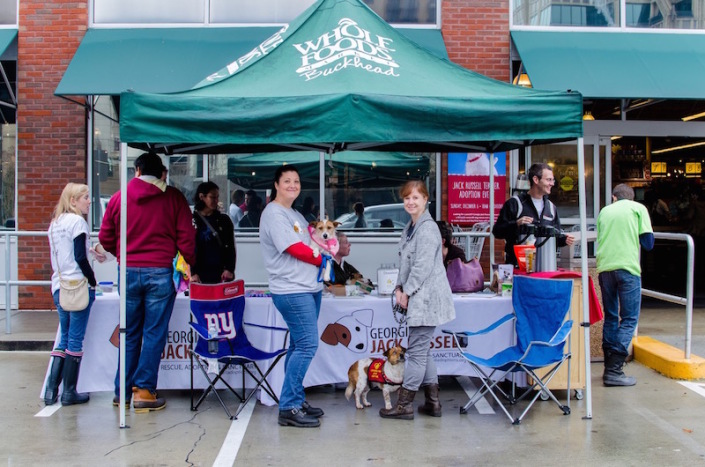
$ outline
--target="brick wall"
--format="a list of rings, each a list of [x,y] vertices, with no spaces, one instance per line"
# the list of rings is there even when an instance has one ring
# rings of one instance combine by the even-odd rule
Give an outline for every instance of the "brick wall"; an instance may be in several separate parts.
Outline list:
[[[53,208],[65,184],[70,181],[86,183],[85,115],[83,107],[53,95],[54,91],[63,75],[87,28],[87,6],[85,2],[30,0],[21,0],[19,13],[17,94],[18,98],[17,122],[18,140],[18,211],[16,216],[18,231],[47,231]],[[32,238],[20,238],[18,248],[18,279],[23,280],[48,280],[51,274],[47,237]],[[50,309],[53,305],[47,287],[20,287],[19,302],[20,309]]]
[[[442,5],[442,33],[451,61],[471,70],[501,81],[509,81],[510,71],[510,63],[509,54],[510,46],[508,0],[443,0]]]

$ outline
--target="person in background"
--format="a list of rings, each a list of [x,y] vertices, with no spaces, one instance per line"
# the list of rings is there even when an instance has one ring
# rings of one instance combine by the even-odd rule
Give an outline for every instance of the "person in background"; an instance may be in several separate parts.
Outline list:
[[[245,194],[243,190],[237,189],[232,192],[231,197],[231,203],[229,207],[229,216],[233,225],[236,227],[244,215],[244,213],[240,206],[244,202]]]
[[[208,181],[198,185],[194,198],[194,209],[193,218],[196,229],[196,262],[191,268],[191,281],[210,284],[233,281],[236,264],[236,247],[233,224],[228,216],[218,211],[219,189],[215,183]]]
[[[307,196],[304,200],[302,208],[301,213],[308,222],[311,222],[316,220],[318,216],[314,211],[315,205],[314,200],[311,196]]]
[[[527,226],[531,224],[538,226],[551,226],[560,232],[556,236],[556,244],[560,247],[574,244],[574,237],[561,232],[561,224],[556,207],[548,198],[555,181],[552,169],[548,164],[542,163],[532,164],[528,171],[530,186],[529,192],[516,195],[507,200],[502,207],[498,218],[492,230],[495,237],[505,240],[505,262],[509,264],[518,265],[513,246],[522,235],[520,231],[522,226]]]
[[[386,218],[381,220],[379,226],[381,231],[387,231],[391,229],[394,229],[394,224],[392,220],[393,219]]]
[[[127,264],[119,267],[126,267],[126,322],[125,343],[126,353],[125,377],[126,389],[131,388],[132,403],[136,412],[146,412],[163,409],[167,402],[156,394],[160,358],[166,342],[168,327],[176,295],[173,280],[173,259],[179,251],[189,265],[195,265],[195,230],[192,223],[192,212],[183,194],[160,179],[163,172],[163,167],[160,157],[153,153],[144,153],[135,160],[135,178],[129,181],[126,194],[128,210],[126,234]],[[121,192],[117,191],[110,199],[100,228],[99,239],[102,246],[120,261],[120,204]],[[116,372],[114,405],[119,406],[120,374],[119,367]]]
[[[653,230],[647,208],[641,204],[634,201],[634,190],[626,184],[618,184],[613,190],[612,195],[613,203],[602,209],[597,218],[597,243],[596,255],[598,276],[602,295],[604,314],[603,340],[602,345],[605,357],[604,363],[603,384],[607,386],[632,386],[636,384],[636,379],[625,375],[622,369],[629,352],[629,347],[639,319],[641,300],[641,283],[640,248],[651,250],[654,244]]]
[[[241,228],[259,228],[260,219],[262,212],[262,199],[256,194],[249,197],[247,203],[247,212],[241,220],[238,225]]]
[[[247,208],[250,199],[257,195],[256,191],[252,189],[250,189],[245,193],[244,200],[240,207],[244,214],[247,211],[248,207]]]
[[[355,214],[356,212],[357,219],[354,225],[354,228],[359,229],[366,228],[367,224],[366,220],[364,216],[364,204],[361,202],[356,202],[353,207]]]
[[[292,207],[301,190],[300,174],[294,165],[282,165],[275,171],[271,200],[262,213],[259,233],[264,264],[268,274],[273,303],[284,319],[290,331],[290,343],[285,361],[285,375],[280,397],[278,424],[284,426],[307,427],[319,427],[322,409],[313,407],[306,401],[303,380],[318,347],[318,323],[322,294],[322,283],[317,280],[319,268],[322,261],[321,255],[315,256],[309,244],[308,221]]]
[[[60,329],[59,345],[51,352],[51,365],[44,397],[45,405],[52,405],[57,402],[59,385],[63,381],[62,405],[82,404],[89,401],[89,394],[77,393],[76,389],[83,352],[83,342],[91,307],[95,299],[96,280],[88,258],[90,247],[90,235],[88,225],[84,217],[88,214],[91,203],[89,189],[86,184],[68,183],[63,190],[55,209],[49,229],[50,260],[53,272],[51,290],[53,299],[59,315]],[[85,277],[90,285],[88,306],[84,310],[68,312],[62,309],[59,301],[60,287],[60,280],[81,280]]]
[[[450,262],[457,258],[462,259],[465,263],[466,259],[465,252],[458,246],[452,243],[452,226],[446,221],[436,221],[442,238],[442,243],[443,263],[446,269],[447,269]]]
[[[397,304],[407,310],[408,345],[405,357],[405,368],[403,382],[398,394],[398,399],[391,409],[380,409],[380,417],[394,419],[414,419],[413,402],[416,392],[424,387],[425,403],[417,409],[420,413],[436,417],[442,416],[437,371],[431,352],[431,341],[437,326],[453,320],[456,315],[451,291],[442,260],[442,240],[437,226],[427,209],[429,194],[425,184],[417,179],[405,183],[399,191],[406,211],[412,217],[402,233],[399,244],[400,266],[395,294]]]
[[[339,246],[338,253],[333,258],[333,265],[334,279],[333,284],[338,284],[342,285],[346,284],[348,280],[353,279],[357,276],[362,276],[360,272],[351,264],[344,259],[350,254],[350,243],[346,235],[342,231],[337,231],[336,234]]]

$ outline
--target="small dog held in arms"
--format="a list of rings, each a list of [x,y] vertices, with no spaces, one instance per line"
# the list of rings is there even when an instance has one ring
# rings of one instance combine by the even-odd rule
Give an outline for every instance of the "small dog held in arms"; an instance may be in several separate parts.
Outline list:
[[[335,256],[339,249],[339,244],[336,235],[336,229],[340,222],[332,221],[326,218],[325,220],[319,220],[311,221],[308,227],[309,233],[311,237],[311,243],[310,245],[313,250],[314,257],[317,257],[322,251],[331,257]],[[331,274],[332,264],[328,261],[322,264],[322,270],[320,274],[323,281],[331,281]]]
[[[382,389],[386,409],[391,410],[392,406],[390,398],[390,394],[398,390],[403,382],[404,368],[404,359],[406,348],[398,345],[385,350],[383,359],[366,358],[361,359],[352,364],[348,371],[349,382],[344,394],[348,401],[354,392],[355,396],[355,403],[358,410],[371,405],[367,399],[367,395],[372,387]]]

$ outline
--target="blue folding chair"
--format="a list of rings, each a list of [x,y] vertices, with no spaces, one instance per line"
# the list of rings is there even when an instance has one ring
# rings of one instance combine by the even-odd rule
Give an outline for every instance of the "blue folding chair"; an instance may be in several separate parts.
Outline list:
[[[513,423],[518,425],[537,399],[542,394],[556,403],[565,415],[569,414],[570,380],[567,387],[568,399],[567,405],[562,405],[547,386],[556,373],[567,360],[570,375],[570,347],[565,345],[570,336],[573,321],[568,319],[572,296],[573,281],[569,279],[552,279],[534,278],[527,276],[515,276],[513,280],[512,298],[514,313],[507,314],[485,329],[473,332],[463,331],[443,330],[443,333],[452,334],[457,348],[466,348],[460,353],[480,376],[482,385],[459,412],[465,413],[488,393],[492,396]],[[466,349],[472,348],[470,337],[489,333],[501,325],[514,319],[516,344],[501,351],[489,358],[478,357]],[[514,397],[514,387],[511,396],[497,384],[512,372],[524,372],[533,382],[518,398]],[[538,390],[519,417],[515,420],[497,395],[501,395],[511,406],[529,396],[538,386]],[[549,367],[548,371],[541,377],[537,375],[536,370]]]
[[[196,410],[209,394],[213,391],[230,420],[235,419],[258,389],[266,391],[271,398],[278,403],[278,398],[267,381],[267,377],[287,351],[286,345],[288,334],[288,328],[266,326],[242,322],[245,307],[244,284],[242,280],[215,285],[191,283],[190,290],[192,340],[191,357],[191,410]],[[244,325],[275,331],[284,331],[281,348],[270,352],[255,348],[248,339]],[[220,381],[239,399],[239,406],[233,416],[214,385]],[[194,382],[193,373],[195,365],[199,368],[208,382],[208,387],[204,389],[198,401],[194,403]],[[242,374],[242,388],[240,393],[223,378],[226,371],[233,367],[240,367]],[[208,372],[208,359],[218,359],[219,372],[212,379]],[[247,374],[255,381],[255,388],[246,395],[245,380]],[[257,362],[265,361],[274,359],[268,369],[263,373]],[[209,349],[209,343],[217,341],[217,351],[212,353]],[[209,337],[209,329],[214,326],[218,334]]]

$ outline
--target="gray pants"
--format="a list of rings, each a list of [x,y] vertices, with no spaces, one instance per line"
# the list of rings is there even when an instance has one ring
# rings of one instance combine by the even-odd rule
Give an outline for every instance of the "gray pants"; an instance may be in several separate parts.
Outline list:
[[[408,327],[408,346],[405,357],[405,371],[403,381],[403,387],[410,391],[418,391],[422,385],[438,384],[437,370],[435,362],[432,357],[430,351],[430,344],[435,330],[435,326]]]

